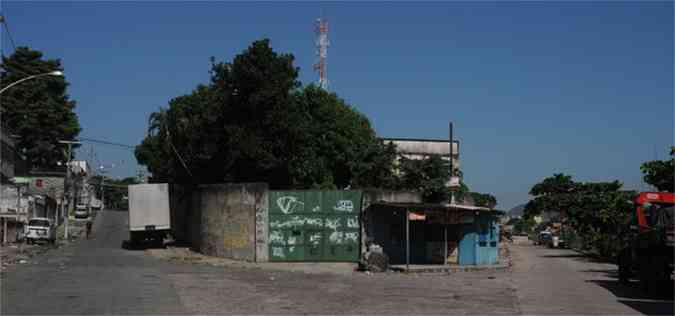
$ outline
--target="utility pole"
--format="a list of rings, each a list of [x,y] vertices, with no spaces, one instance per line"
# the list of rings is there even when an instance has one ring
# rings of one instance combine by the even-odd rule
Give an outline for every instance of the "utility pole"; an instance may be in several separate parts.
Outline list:
[[[453,184],[452,182],[454,175],[454,168],[453,164],[454,154],[453,146],[454,148],[453,139],[453,123],[449,121],[449,148],[450,158],[449,162],[450,182],[451,187],[450,194],[450,204],[453,204],[454,200],[454,188],[452,188]]]
[[[70,199],[68,206],[65,213],[65,229],[64,236],[67,241],[69,237],[69,215],[74,204],[74,199],[75,197],[73,193],[68,190],[69,187],[71,162],[72,152],[72,144],[81,144],[80,142],[74,141],[60,140],[59,143],[68,145],[67,161],[66,166],[66,172],[64,184],[64,197],[67,197],[66,192],[68,192]]]
[[[103,209],[105,207],[104,196],[104,185],[105,175],[102,174],[101,177],[101,208]]]

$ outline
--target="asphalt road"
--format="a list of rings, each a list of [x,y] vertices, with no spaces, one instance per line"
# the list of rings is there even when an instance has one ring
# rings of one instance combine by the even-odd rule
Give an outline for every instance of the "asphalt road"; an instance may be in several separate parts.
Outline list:
[[[171,286],[170,282],[162,273],[159,262],[146,256],[140,251],[128,251],[121,249],[121,241],[127,238],[126,227],[128,212],[103,211],[98,215],[94,227],[95,233],[92,240],[83,240],[73,244],[52,250],[40,257],[36,257],[31,264],[16,266],[9,270],[2,282],[2,292],[1,311],[3,315],[22,314],[43,314],[62,315],[87,314],[186,314]]]
[[[121,243],[127,236],[127,212],[103,211],[96,219],[93,238],[55,249],[32,259],[29,264],[11,266],[1,281],[1,315],[28,314],[72,315],[77,314],[333,314],[454,314],[462,315],[567,314],[583,315],[596,314],[673,314],[673,300],[643,297],[636,287],[624,287],[615,280],[615,265],[593,262],[569,250],[553,250],[529,246],[513,246],[515,265],[513,273],[472,272],[447,275],[361,274],[308,273],[239,267],[200,265],[162,260],[148,255],[143,251],[122,250]]]
[[[68,314],[340,314],[502,314],[511,315],[519,313],[516,296],[507,273],[469,273],[450,275],[427,275],[415,276],[396,274],[367,275],[362,273],[350,275],[328,273],[310,274],[295,272],[245,268],[219,267],[164,261],[147,255],[142,251],[121,250],[121,241],[126,238],[127,212],[104,211],[98,216],[94,228],[94,239],[88,240],[50,251],[28,264],[13,266],[2,281],[2,314]]]
[[[627,285],[620,284],[617,277],[617,265],[602,262],[589,258],[571,250],[545,248],[528,245],[515,245],[511,248],[514,261],[513,280],[518,290],[518,296],[522,313],[532,315],[548,315],[552,314],[571,315],[675,315],[672,293],[668,293],[659,297],[649,297],[638,289],[637,282]]]

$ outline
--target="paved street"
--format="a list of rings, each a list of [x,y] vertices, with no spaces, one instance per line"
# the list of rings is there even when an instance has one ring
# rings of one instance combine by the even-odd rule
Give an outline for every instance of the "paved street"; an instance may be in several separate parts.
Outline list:
[[[528,245],[513,245],[512,252],[515,264],[512,276],[517,289],[521,309],[524,314],[537,315],[551,314],[572,315],[633,315],[637,314],[656,315],[673,315],[673,299],[668,297],[650,298],[643,294],[637,287],[636,281],[629,285],[623,285],[618,282],[616,265],[596,261],[570,250],[545,248]]]
[[[140,252],[132,252],[121,249],[121,242],[127,235],[124,229],[126,224],[128,213],[124,212],[105,211],[100,213],[95,222],[95,239],[87,240],[49,251],[41,257],[35,257],[31,264],[14,266],[8,271],[2,282],[2,314],[148,314],[185,314],[171,285],[170,280],[163,275],[157,263]]]
[[[432,275],[414,276],[395,274],[371,275],[309,274],[290,272],[170,263],[146,255],[141,251],[127,251],[120,248],[126,229],[126,213],[107,211],[101,213],[95,224],[95,240],[83,240],[80,244],[51,251],[31,265],[12,266],[2,283],[2,314],[257,314],[297,314],[306,313],[357,314],[516,314],[520,311],[507,273],[470,273],[447,276]]]
[[[235,267],[221,267],[172,262],[155,258],[142,251],[121,250],[121,242],[126,236],[127,212],[104,211],[100,214],[95,224],[95,238],[49,251],[28,264],[11,266],[2,281],[2,314],[326,314],[521,314],[662,314],[672,312],[672,300],[646,299],[635,289],[618,285],[613,275],[616,266],[600,263],[590,262],[567,250],[552,250],[529,246],[514,246],[513,253],[516,267],[513,273],[498,273],[480,272],[445,275],[361,274],[307,273]]]

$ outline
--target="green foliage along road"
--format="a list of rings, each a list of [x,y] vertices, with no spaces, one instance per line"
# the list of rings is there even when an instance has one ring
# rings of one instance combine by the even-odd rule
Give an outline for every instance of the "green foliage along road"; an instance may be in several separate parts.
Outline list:
[[[2,126],[18,136],[16,148],[21,156],[25,158],[32,167],[51,167],[56,166],[58,161],[65,161],[64,147],[59,145],[58,140],[69,140],[75,138],[79,133],[81,129],[76,115],[73,111],[76,105],[75,101],[71,100],[67,93],[68,82],[62,77],[47,76],[26,81],[10,88],[2,93]],[[26,47],[18,47],[11,56],[2,58],[0,69],[1,89],[14,82],[32,75],[42,74],[58,70],[63,71],[60,60],[44,59],[42,53]]]
[[[253,43],[230,62],[216,62],[212,58],[211,79],[208,85],[199,85],[192,93],[171,99],[168,106],[150,115],[148,135],[136,149],[138,162],[147,166],[153,177],[151,181],[163,181],[183,183],[252,182],[268,182],[272,188],[323,188],[370,187],[394,182],[391,167],[395,154],[394,149],[379,142],[367,118],[335,94],[311,85],[302,87],[298,79],[298,68],[293,65],[294,57],[289,54],[279,54],[272,49],[269,40],[260,40]]]
[[[619,181],[607,182],[574,182],[571,176],[562,174],[556,174],[534,185],[529,193],[535,197],[526,206],[524,212],[525,219],[529,219],[546,212],[553,212],[559,214],[560,218],[568,224],[586,244],[593,247],[603,256],[614,257],[622,247],[622,239],[626,231],[627,225],[633,210],[632,202],[637,192],[621,190],[622,185]]]
[[[660,191],[675,192],[674,180],[675,176],[675,147],[671,147],[670,151],[671,159],[662,161],[660,160],[649,161],[642,164],[641,170],[644,174],[644,181],[649,184],[654,186]]]
[[[128,210],[128,185],[136,184],[140,183],[136,177],[128,177],[121,179],[115,179],[98,175],[91,177],[89,182],[95,187],[97,188],[96,193],[97,196],[100,200],[102,192],[106,208],[111,209]],[[103,193],[101,190],[101,184],[103,184]]]

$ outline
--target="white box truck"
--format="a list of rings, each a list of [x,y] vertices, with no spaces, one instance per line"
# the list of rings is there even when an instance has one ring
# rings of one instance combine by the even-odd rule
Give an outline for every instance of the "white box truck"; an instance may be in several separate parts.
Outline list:
[[[140,184],[128,186],[129,216],[129,222],[130,240],[131,244],[135,246],[142,243],[151,242],[155,245],[162,246],[165,237],[170,233],[171,229],[169,192],[169,184],[164,183],[158,184]]]

